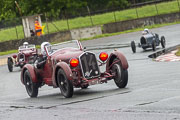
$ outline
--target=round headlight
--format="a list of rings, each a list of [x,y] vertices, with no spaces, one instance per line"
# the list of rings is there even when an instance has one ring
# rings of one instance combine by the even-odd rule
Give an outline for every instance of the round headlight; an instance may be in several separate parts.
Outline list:
[[[109,55],[105,52],[101,52],[99,56],[100,60],[104,62],[105,61],[107,60],[108,56]]]
[[[79,63],[79,60],[75,58],[72,58],[70,61],[71,68],[72,67],[77,67]]]

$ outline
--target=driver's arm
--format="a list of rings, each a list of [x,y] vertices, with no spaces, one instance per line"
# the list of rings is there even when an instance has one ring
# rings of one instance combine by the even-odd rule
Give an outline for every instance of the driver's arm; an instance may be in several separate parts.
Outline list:
[[[39,69],[42,69],[44,66],[46,62],[47,58],[47,56],[41,56],[39,57],[38,57],[37,61],[35,63],[35,67]]]

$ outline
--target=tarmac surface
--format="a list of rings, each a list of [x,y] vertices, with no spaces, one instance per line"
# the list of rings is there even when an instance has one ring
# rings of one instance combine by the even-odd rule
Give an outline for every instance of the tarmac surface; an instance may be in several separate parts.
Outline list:
[[[86,41],[83,41],[82,44],[95,53],[98,58],[99,53],[103,51],[109,53],[116,49],[122,52],[127,58],[129,65],[129,81],[127,87],[123,89],[118,89],[113,80],[108,82],[107,84],[100,84],[88,87],[88,89],[75,89],[74,96],[71,98],[67,99],[62,96],[58,88],[55,89],[48,86],[44,86],[39,89],[39,94],[37,98],[29,98],[23,85],[20,80],[20,68],[15,68],[13,72],[9,73],[6,65],[0,66],[0,82],[1,80],[0,89],[0,120],[34,120],[32,119],[41,120],[41,119],[48,120],[93,120],[91,119],[100,120],[170,120],[180,120],[180,62],[156,62],[149,58],[148,55],[153,53],[152,50],[144,51],[140,48],[137,48],[137,53],[133,54],[130,47],[126,46],[133,40],[138,42],[142,32],[134,32],[126,34]],[[179,44],[180,40],[180,24],[153,29],[151,31],[165,36],[166,38],[167,47]],[[104,67],[100,70],[103,71]],[[159,49],[162,49],[160,45]]]

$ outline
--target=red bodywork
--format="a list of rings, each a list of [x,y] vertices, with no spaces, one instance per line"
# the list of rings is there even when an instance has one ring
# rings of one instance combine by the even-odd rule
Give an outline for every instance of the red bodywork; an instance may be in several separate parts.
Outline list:
[[[38,69],[33,66],[34,65],[26,64],[23,68],[21,74],[21,79],[22,83],[24,83],[23,76],[25,71],[28,70],[30,73],[33,82],[37,82],[41,83],[41,85],[47,84],[47,85],[55,87],[58,87],[57,82],[57,73],[58,69],[63,69],[67,77],[70,81],[72,81],[74,87],[81,87],[85,85],[92,85],[94,84],[107,82],[107,81],[112,79],[113,75],[112,73],[111,75],[111,69],[113,62],[114,59],[119,58],[120,61],[123,67],[123,69],[128,69],[128,64],[126,59],[123,54],[117,51],[115,51],[109,55],[109,58],[104,62],[100,61],[95,58],[97,63],[98,63],[98,68],[103,65],[106,65],[106,71],[102,73],[100,72],[99,76],[88,79],[83,76],[82,68],[81,63],[76,67],[74,68],[70,66],[70,60],[73,58],[81,59],[80,58],[81,55],[86,53],[86,51],[83,51],[82,48],[81,44],[78,40],[77,42],[79,47],[79,49],[75,48],[66,48],[57,50],[57,51],[50,55],[47,54],[47,59],[43,69]]]
[[[25,64],[30,63],[32,64],[34,61],[34,57],[37,56],[37,49],[35,48],[26,48],[22,49],[19,49],[19,51],[17,55],[14,55],[12,56],[13,60],[15,66],[17,67],[21,66],[19,67],[23,67]]]

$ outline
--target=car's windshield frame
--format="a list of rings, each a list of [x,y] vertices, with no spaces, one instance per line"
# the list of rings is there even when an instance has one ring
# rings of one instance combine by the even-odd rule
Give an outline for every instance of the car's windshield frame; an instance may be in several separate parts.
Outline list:
[[[35,49],[35,45],[34,44],[30,44],[25,46],[24,45],[20,46],[18,50],[21,51],[34,49],[33,50]]]
[[[81,50],[79,49],[82,49],[82,47],[79,41],[77,40],[70,40],[72,41],[63,42],[56,44],[45,46],[45,50],[47,55],[50,56],[52,55],[57,51],[69,48],[77,49]],[[57,49],[52,48],[58,46],[68,44],[69,43],[74,43],[74,46],[76,43],[77,47],[68,46],[67,48],[67,46],[65,47],[60,48],[59,50],[59,48]]]

